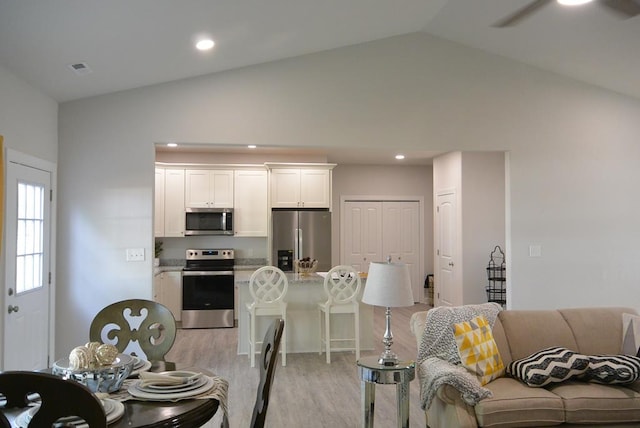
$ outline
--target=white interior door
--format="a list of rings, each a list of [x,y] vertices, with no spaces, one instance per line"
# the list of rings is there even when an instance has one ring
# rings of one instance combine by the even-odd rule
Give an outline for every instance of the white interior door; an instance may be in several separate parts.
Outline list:
[[[420,302],[423,295],[423,288],[424,284],[420,268],[420,242],[419,237],[423,233],[420,226],[419,205],[418,201],[383,201],[382,205],[383,215],[383,236],[382,240],[383,246],[382,250],[384,258],[390,256],[393,262],[407,263],[410,272],[414,302]]]
[[[349,201],[344,203],[343,210],[343,247],[341,264],[352,265],[358,272],[368,272],[368,268],[371,261],[382,261],[382,214],[380,202],[353,202]]]
[[[436,262],[435,289],[434,297],[436,306],[454,306],[458,304],[459,299],[458,295],[461,287],[457,282],[457,277],[456,273],[459,269],[456,266],[457,250],[456,195],[455,192],[437,195],[435,224],[436,226]]]
[[[32,370],[47,367],[50,345],[50,301],[53,297],[50,291],[50,275],[51,181],[52,172],[17,162],[21,157],[10,152],[7,161],[6,204],[6,253],[5,261],[4,319],[3,370]]]

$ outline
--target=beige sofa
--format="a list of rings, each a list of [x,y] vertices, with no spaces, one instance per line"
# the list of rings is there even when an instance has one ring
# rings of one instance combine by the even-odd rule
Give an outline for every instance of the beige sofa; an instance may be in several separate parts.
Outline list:
[[[640,426],[640,381],[627,385],[605,385],[571,380],[538,388],[530,387],[520,381],[505,375],[484,386],[492,392],[492,397],[483,399],[473,407],[463,401],[458,390],[449,385],[439,387],[430,407],[426,410],[427,427],[434,428],[499,427],[577,426],[618,427]],[[493,327],[493,334],[506,368],[511,361],[523,358],[548,347],[561,346],[588,355],[603,355],[620,354],[622,343],[622,313],[636,314],[635,310],[628,308],[582,308],[573,309],[524,311],[520,310],[505,310],[500,312]],[[410,322],[412,333],[416,336],[419,350],[427,311],[413,314]]]

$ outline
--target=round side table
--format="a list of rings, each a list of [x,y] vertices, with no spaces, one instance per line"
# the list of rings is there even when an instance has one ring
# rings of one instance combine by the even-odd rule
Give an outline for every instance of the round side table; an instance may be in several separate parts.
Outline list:
[[[358,370],[361,383],[361,395],[363,423],[363,428],[372,428],[374,423],[375,391],[375,384],[396,384],[397,396],[397,416],[398,428],[409,428],[409,382],[415,378],[415,361],[398,361],[397,365],[389,366],[382,365],[378,363],[379,356],[362,358],[357,361]]]

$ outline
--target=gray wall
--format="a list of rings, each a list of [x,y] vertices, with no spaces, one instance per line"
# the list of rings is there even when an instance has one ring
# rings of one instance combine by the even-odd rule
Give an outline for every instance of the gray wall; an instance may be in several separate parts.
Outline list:
[[[59,119],[59,212],[57,349],[64,350],[85,342],[90,318],[103,305],[122,298],[151,296],[151,257],[144,263],[125,263],[125,248],[145,247],[151,255],[154,142],[167,140],[237,144],[253,143],[292,146],[351,146],[368,150],[392,145],[402,149],[509,151],[510,210],[507,214],[512,306],[518,309],[599,305],[630,305],[640,300],[639,276],[640,201],[635,195],[640,178],[639,167],[640,101],[422,34],[413,34],[232,71],[61,104]],[[542,247],[541,258],[529,258],[527,249],[532,242]]]

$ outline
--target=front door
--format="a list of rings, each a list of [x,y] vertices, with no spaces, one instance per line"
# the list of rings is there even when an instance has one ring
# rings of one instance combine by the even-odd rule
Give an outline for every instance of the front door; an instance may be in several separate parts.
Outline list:
[[[4,345],[3,352],[4,370],[32,370],[47,367],[50,345],[50,299],[52,299],[50,283],[50,271],[51,184],[53,169],[50,164],[9,150],[7,156],[6,209],[6,249],[4,261],[5,271]]]

